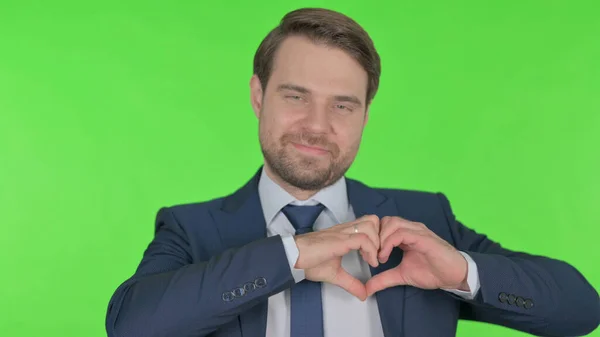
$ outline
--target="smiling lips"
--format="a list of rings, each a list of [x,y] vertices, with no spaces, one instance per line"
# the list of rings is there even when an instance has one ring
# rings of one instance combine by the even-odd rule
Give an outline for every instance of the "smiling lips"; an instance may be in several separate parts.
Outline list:
[[[314,155],[321,155],[319,156],[325,155],[329,152],[325,149],[318,147],[304,145],[296,143],[292,143],[293,146],[300,151]]]

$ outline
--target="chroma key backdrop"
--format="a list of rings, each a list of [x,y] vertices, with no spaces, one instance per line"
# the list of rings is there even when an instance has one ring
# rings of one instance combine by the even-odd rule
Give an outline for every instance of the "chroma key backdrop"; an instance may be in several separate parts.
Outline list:
[[[104,320],[109,298],[118,285],[132,274],[153,234],[154,218],[159,207],[206,200],[229,194],[246,182],[262,163],[256,119],[250,107],[249,88],[253,55],[261,40],[286,12],[301,7],[326,7],[350,15],[369,32],[382,58],[381,86],[373,104],[360,152],[348,175],[376,187],[404,188],[446,193],[459,220],[510,249],[566,260],[579,269],[598,290],[600,286],[600,37],[600,5],[599,1],[341,1],[172,1],[107,0],[99,2],[1,0],[0,5],[0,210],[2,234],[0,238],[0,336],[105,337]],[[513,337],[527,335],[490,324],[460,321],[457,336]]]

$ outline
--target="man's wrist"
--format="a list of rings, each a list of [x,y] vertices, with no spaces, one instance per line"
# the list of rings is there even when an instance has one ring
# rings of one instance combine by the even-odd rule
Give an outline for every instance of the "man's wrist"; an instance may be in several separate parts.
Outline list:
[[[469,292],[471,291],[470,287],[468,283],[467,277],[465,277],[465,278],[461,284],[457,289],[461,291]]]
[[[462,258],[463,256],[463,261],[464,269],[465,271],[463,280],[457,289],[461,291],[470,292],[471,290],[468,282],[469,270],[469,264],[466,257],[461,253]]]
[[[295,237],[291,236],[282,236],[282,240],[284,247],[285,253],[286,253],[291,272],[293,277],[296,282],[299,282],[305,278],[304,270],[296,268],[297,262],[299,259],[299,249],[295,240]]]
[[[477,295],[480,286],[479,282],[478,269],[476,264],[470,256],[466,252],[458,251],[464,257],[467,264],[467,269],[466,276],[462,283],[458,287],[452,288],[442,288],[442,290],[452,293],[462,298],[470,300],[474,299]]]

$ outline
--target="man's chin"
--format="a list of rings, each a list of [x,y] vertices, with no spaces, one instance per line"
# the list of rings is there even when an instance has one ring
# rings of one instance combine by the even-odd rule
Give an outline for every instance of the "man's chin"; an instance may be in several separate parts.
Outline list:
[[[329,185],[328,180],[324,179],[315,179],[304,177],[291,177],[291,179],[287,179],[287,183],[299,189],[306,191],[317,191],[323,189]]]
[[[287,183],[297,188],[304,190],[316,191],[326,187],[331,184],[334,173],[334,167],[329,156],[320,156],[302,155],[286,153],[282,153],[276,157],[271,157],[276,161],[269,161],[271,168]]]
[[[332,173],[329,167],[321,168],[317,168],[313,167],[309,168],[303,167],[297,167],[292,173],[290,178],[296,186],[303,189],[312,190],[318,190],[328,186],[331,183]]]

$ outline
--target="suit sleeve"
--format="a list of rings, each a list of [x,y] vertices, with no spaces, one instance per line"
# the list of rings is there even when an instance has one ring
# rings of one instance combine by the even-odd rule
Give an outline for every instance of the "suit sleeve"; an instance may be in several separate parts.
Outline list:
[[[538,256],[506,249],[486,236],[478,233],[466,227],[455,218],[447,199],[443,194],[437,193],[458,249],[470,255],[477,265],[480,283],[480,291],[473,300],[462,299],[461,310],[461,319],[473,320],[500,325],[539,336],[580,336],[588,334],[600,325],[600,300],[597,292],[579,271],[566,262],[542,256]]]
[[[155,236],[144,253],[142,260],[134,275],[119,286],[110,299],[106,319],[106,329],[109,337],[148,337],[206,336],[221,326],[236,319],[238,315],[271,296],[293,285],[294,281],[280,236],[274,236],[249,243],[244,246],[227,250],[205,261],[192,263],[190,247],[186,234],[177,221],[170,209],[164,208],[158,211]]]

